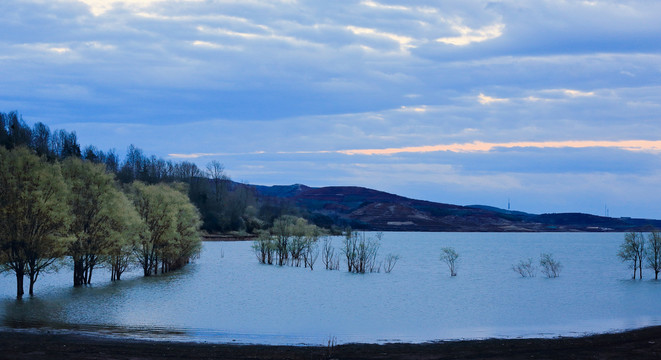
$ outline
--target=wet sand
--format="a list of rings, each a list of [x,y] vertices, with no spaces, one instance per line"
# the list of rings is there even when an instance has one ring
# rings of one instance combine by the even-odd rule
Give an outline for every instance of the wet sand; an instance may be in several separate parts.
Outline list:
[[[120,360],[165,359],[661,359],[661,325],[621,333],[603,334],[575,338],[571,337],[548,339],[497,339],[410,344],[400,343],[379,345],[369,344],[351,344],[332,346],[276,346],[160,342],[127,340],[70,334],[40,333],[30,333],[15,331],[0,332],[0,359],[116,359]]]

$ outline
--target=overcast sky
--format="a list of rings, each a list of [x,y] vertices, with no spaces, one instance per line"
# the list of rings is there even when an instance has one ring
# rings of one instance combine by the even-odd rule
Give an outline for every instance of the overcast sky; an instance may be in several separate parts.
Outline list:
[[[80,143],[124,152],[130,143],[162,158],[191,160],[201,166],[218,159],[233,179],[256,184],[359,185],[420,199],[464,205],[483,204],[506,208],[509,198],[513,209],[531,212],[580,212],[661,219],[661,1],[495,0],[491,1],[357,0],[322,1],[294,0],[4,0],[0,2],[3,26],[0,35],[0,112],[19,111],[30,125],[40,121],[54,128],[77,132]]]

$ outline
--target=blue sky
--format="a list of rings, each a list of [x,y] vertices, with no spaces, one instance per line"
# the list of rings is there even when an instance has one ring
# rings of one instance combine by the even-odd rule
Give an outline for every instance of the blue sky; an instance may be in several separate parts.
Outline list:
[[[359,185],[421,199],[465,205],[478,204],[506,207],[509,197],[513,209],[531,212],[582,212],[603,215],[607,206],[610,216],[661,217],[661,1],[514,1],[453,1],[153,0],[4,0],[0,4],[4,27],[0,39],[0,111],[18,110],[29,124],[39,121],[77,133],[81,143],[123,152],[131,143],[158,157],[192,160],[201,166],[218,159],[233,179],[256,184]]]

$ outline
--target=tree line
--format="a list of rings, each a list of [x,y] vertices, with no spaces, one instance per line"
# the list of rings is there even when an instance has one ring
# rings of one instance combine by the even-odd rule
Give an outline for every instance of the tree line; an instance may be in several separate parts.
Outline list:
[[[136,181],[146,184],[177,183],[187,183],[186,194],[191,202],[198,208],[202,220],[201,229],[210,233],[220,233],[237,232],[255,234],[272,226],[275,219],[285,215],[290,215],[307,218],[319,226],[332,227],[333,220],[311,216],[285,200],[258,199],[252,186],[234,182],[225,172],[223,165],[217,161],[210,161],[203,169],[191,162],[185,161],[177,162],[148,155],[134,145],[129,146],[122,161],[115,149],[104,151],[92,145],[82,147],[79,143],[76,133],[63,130],[52,131],[48,126],[40,122],[31,127],[26,124],[18,112],[0,113],[0,146],[10,149],[23,146],[29,148],[38,156],[49,162],[62,161],[70,157],[82,159],[92,163],[105,166],[107,172],[114,174],[120,184],[130,184]]]
[[[187,184],[180,183],[160,184],[147,184],[139,181],[123,184],[117,181],[115,174],[108,171],[107,166],[74,156],[52,157],[40,153],[15,139],[26,139],[25,134],[19,136],[9,123],[11,131],[2,134],[1,140],[12,139],[9,146],[0,146],[0,270],[13,272],[16,276],[17,298],[24,295],[24,278],[29,278],[29,295],[34,294],[34,285],[40,275],[60,259],[70,258],[73,268],[73,286],[91,284],[94,270],[99,266],[106,266],[111,269],[111,280],[119,280],[124,272],[134,264],[139,264],[147,276],[176,269],[183,266],[199,253],[201,246],[199,212],[187,197]]]

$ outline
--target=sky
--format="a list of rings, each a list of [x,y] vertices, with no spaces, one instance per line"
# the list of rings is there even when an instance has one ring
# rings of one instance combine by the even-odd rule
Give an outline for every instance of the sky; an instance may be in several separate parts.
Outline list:
[[[327,1],[284,0],[4,0],[0,3],[3,25],[0,35],[0,112],[19,111],[28,124],[43,122],[53,129],[75,131],[81,144],[124,153],[130,143],[163,159],[192,161],[204,168],[211,160],[221,161],[231,179],[261,185],[304,183],[309,186],[357,185],[414,198],[461,205],[482,204],[536,213],[577,212],[618,217],[661,218],[661,11],[661,1],[481,0],[349,0]]]

